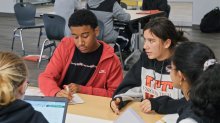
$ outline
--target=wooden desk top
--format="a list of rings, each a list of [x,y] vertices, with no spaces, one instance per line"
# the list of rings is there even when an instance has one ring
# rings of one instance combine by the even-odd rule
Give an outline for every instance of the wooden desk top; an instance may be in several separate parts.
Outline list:
[[[116,120],[118,116],[119,115],[114,114],[110,108],[110,102],[111,98],[97,96],[81,94],[77,94],[86,102],[82,104],[70,105],[68,107],[68,113],[70,113],[74,114],[81,115],[98,118],[108,120]],[[148,114],[141,112],[139,106],[140,102],[131,102],[133,103],[129,103],[122,111],[123,112],[126,108],[130,107],[136,111],[146,122],[151,123],[155,122],[162,118],[163,115],[160,115],[153,112]]]
[[[142,10],[125,10],[125,12],[130,14],[131,18],[129,19],[132,21],[140,19],[145,17],[158,16],[165,14],[164,13],[163,11],[160,11],[156,13],[150,14],[151,13],[147,14],[138,14],[136,13],[145,12]]]
[[[71,114],[75,114],[79,115],[86,116],[103,119],[108,120],[116,120],[118,117],[118,115],[114,114],[111,109],[110,106],[110,102],[111,98],[104,97],[91,95],[81,94],[77,94],[84,100],[84,104],[68,105],[68,107],[67,112]],[[134,111],[138,113],[141,118],[144,119],[145,122],[150,123],[154,123],[162,118],[163,115],[160,115],[153,112],[151,113],[146,114],[142,112],[141,111],[139,107],[140,103],[141,102],[130,102],[126,107],[122,109],[122,112],[128,108],[130,108],[134,109]],[[26,95],[30,95],[41,96],[43,95],[37,87],[28,87]]]

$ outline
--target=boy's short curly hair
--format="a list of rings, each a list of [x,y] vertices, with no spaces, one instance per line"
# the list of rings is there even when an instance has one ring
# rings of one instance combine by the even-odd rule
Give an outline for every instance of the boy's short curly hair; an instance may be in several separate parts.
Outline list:
[[[87,25],[91,26],[91,28],[95,29],[98,25],[97,18],[95,14],[89,10],[85,9],[80,9],[82,10],[78,10],[73,13],[69,19],[69,21],[68,26],[70,27],[74,27]]]

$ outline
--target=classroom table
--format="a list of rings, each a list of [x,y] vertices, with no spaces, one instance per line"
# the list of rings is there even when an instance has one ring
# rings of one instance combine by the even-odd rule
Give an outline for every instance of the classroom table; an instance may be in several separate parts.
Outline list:
[[[78,94],[84,101],[84,103],[82,104],[68,105],[67,113],[72,114],[83,116],[91,117],[96,118],[113,121],[117,119],[119,116],[113,113],[111,109],[110,108],[110,102],[111,98],[98,96],[83,94],[79,94],[78,92]],[[130,102],[126,107],[122,109],[122,112],[126,110],[127,108],[131,108],[147,123],[154,123],[159,120],[164,116],[162,115],[160,115],[154,112],[153,112],[146,114],[142,112],[141,111],[139,106],[140,104],[140,102]],[[32,95],[41,96],[43,95],[37,87],[28,87],[26,95]]]
[[[108,120],[112,120],[112,121],[117,119],[118,115],[114,114],[110,108],[110,102],[111,98],[104,97],[98,96],[89,95],[83,94],[79,94],[79,96],[86,102],[82,104],[70,105],[68,107],[68,113],[80,115],[92,117]],[[139,106],[140,104],[140,102],[131,102],[133,103],[129,103],[123,110],[122,108],[122,112],[126,110],[127,108],[131,108],[145,121],[149,123],[154,123],[162,118],[163,115],[156,114],[155,112],[152,112],[148,114],[142,113]]]

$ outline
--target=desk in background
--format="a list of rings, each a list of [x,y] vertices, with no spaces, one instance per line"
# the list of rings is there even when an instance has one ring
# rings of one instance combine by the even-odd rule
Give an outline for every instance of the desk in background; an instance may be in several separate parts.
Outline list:
[[[110,102],[111,98],[105,97],[97,96],[82,94],[77,94],[85,101],[83,104],[69,105],[68,104],[68,108],[67,112],[70,114],[74,114],[78,115],[91,117],[96,118],[113,121],[117,119],[118,117],[118,115],[114,114],[110,108]],[[139,106],[140,102],[131,102],[133,103],[129,103],[123,110],[122,108],[122,112],[128,108],[128,107],[134,109],[135,112],[138,113],[141,118],[145,120],[143,121],[150,123],[154,123],[162,118],[163,115],[160,115],[153,112],[153,113],[146,114],[140,111],[140,110]],[[26,95],[33,95],[40,96],[44,95],[40,92],[39,88],[33,87],[28,87],[27,92],[26,90]]]

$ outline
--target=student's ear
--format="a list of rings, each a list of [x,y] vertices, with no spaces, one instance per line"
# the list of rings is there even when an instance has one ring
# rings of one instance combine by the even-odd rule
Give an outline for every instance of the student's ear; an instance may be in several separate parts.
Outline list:
[[[178,71],[178,74],[180,81],[181,82],[186,80],[185,75],[180,71]]]
[[[167,49],[170,47],[172,42],[171,39],[167,39],[164,43],[164,48],[168,48]]]
[[[96,38],[97,37],[98,37],[100,30],[99,26],[98,25],[95,29]]]
[[[23,84],[18,87],[17,90],[16,96],[18,100],[19,99],[20,99],[24,96],[26,89],[27,86],[25,82],[23,82]]]

